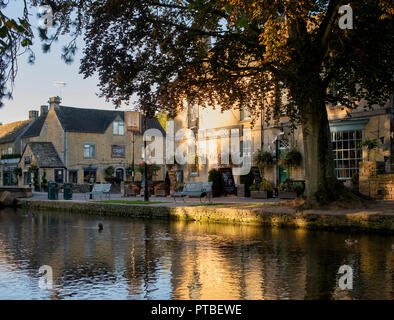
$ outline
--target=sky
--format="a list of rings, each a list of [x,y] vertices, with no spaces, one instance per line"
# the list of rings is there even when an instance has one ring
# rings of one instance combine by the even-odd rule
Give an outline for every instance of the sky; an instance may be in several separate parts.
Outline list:
[[[39,110],[41,105],[47,104],[49,97],[61,95],[62,101],[62,105],[67,106],[113,110],[114,106],[103,98],[98,98],[99,89],[97,85],[99,82],[97,76],[85,79],[79,73],[80,59],[82,56],[82,47],[79,45],[79,50],[74,62],[70,65],[66,65],[61,59],[61,50],[67,40],[66,39],[60,40],[54,46],[49,53],[44,54],[41,49],[41,44],[39,38],[35,37],[33,49],[36,56],[35,64],[31,65],[27,63],[28,55],[19,56],[18,67],[18,72],[13,93],[13,99],[4,101],[5,106],[0,109],[0,120],[3,124],[28,119],[28,114],[29,110]],[[17,0],[10,0],[9,4],[4,11],[7,16],[17,17],[22,15],[23,5],[23,1]],[[33,30],[37,30],[38,20],[35,9],[31,11],[30,21],[33,26]],[[54,82],[66,82],[67,86],[61,89],[53,85]],[[83,44],[82,38],[79,42]]]

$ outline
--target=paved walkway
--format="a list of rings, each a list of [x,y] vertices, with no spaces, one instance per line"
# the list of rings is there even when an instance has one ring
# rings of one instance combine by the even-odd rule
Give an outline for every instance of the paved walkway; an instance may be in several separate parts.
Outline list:
[[[212,204],[236,205],[240,205],[249,204],[278,203],[283,200],[276,198],[269,199],[265,200],[260,200],[248,198],[239,198],[235,196],[226,196],[228,197],[212,198]],[[165,206],[181,206],[196,205],[201,204],[199,198],[184,198],[184,201],[178,196],[175,202],[173,197],[162,197],[150,196],[151,205],[155,205],[155,202],[161,202],[156,205]],[[94,200],[86,200],[85,194],[81,193],[74,193],[72,202],[80,202],[93,201],[108,200],[108,196],[94,196]],[[135,197],[122,197],[121,194],[111,194],[110,198],[111,200],[132,201],[144,201],[143,197],[139,196]],[[26,200],[35,201],[48,200],[47,193],[39,192],[33,192],[33,197]],[[59,200],[63,200],[63,193],[59,193]],[[206,203],[204,199],[202,203]]]

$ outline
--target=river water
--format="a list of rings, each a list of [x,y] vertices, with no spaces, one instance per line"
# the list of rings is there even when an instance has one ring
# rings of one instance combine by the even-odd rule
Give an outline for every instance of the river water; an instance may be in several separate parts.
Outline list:
[[[137,220],[122,218],[104,218],[81,215],[58,213],[36,213],[3,209],[0,213],[0,299],[393,299],[394,236],[340,233],[286,229],[275,229],[249,226],[158,220]],[[353,290],[341,290],[338,285],[341,275],[337,272],[342,265],[349,265],[353,271]],[[53,276],[53,288],[39,288],[39,268],[45,265],[51,267]],[[349,238],[358,240],[358,244],[348,247],[344,241]],[[100,233],[97,226],[103,224],[104,228]]]

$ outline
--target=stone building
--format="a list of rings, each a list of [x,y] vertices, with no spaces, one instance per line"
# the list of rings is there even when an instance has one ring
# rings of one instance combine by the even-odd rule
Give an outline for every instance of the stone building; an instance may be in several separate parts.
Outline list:
[[[38,111],[29,111],[29,120],[19,121],[7,124],[0,125],[0,186],[14,186],[18,185],[18,177],[14,174],[14,170],[18,163],[22,152],[26,143],[27,139],[25,136],[35,128],[40,127],[40,123],[44,117],[39,117]]]
[[[42,106],[40,117],[37,110],[34,114],[36,118],[25,131],[20,134],[20,143],[22,156],[16,161],[23,170],[23,179],[19,179],[19,186],[25,186],[29,184],[32,178],[29,174],[29,168],[35,156],[31,146],[38,146],[33,143],[51,143],[52,147],[45,144],[47,150],[55,150],[62,164],[52,168],[39,167],[41,162],[37,162],[40,174],[39,180],[41,181],[43,169],[45,169],[48,181],[54,180],[58,182],[71,182],[75,184],[83,184],[89,182],[105,182],[108,177],[106,169],[112,166],[114,170],[112,177],[119,181],[123,181],[130,178],[126,169],[132,165],[134,159],[135,166],[143,161],[143,142],[142,133],[146,129],[142,126],[141,132],[133,134],[125,129],[125,112],[121,111],[89,109],[61,106],[59,97],[52,97],[49,101],[49,106]],[[147,119],[147,127],[160,130],[165,137],[165,132],[157,119]],[[163,180],[163,169],[154,179]],[[141,179],[136,173],[136,181]]]
[[[332,136],[332,140],[337,178],[350,186],[353,177],[358,175],[360,162],[369,160],[378,162],[383,171],[394,171],[394,123],[393,119],[394,111],[392,100],[385,105],[376,106],[371,110],[367,108],[365,103],[361,102],[356,109],[349,110],[345,107],[340,105],[327,105],[328,114]],[[271,153],[276,160],[280,159],[283,153],[290,149],[296,149],[303,155],[303,136],[300,126],[293,131],[290,127],[289,117],[282,116],[276,124],[272,121],[266,122],[266,115],[263,110],[252,126],[252,120],[247,111],[237,108],[222,112],[217,108],[208,107],[204,108],[193,105],[185,105],[184,109],[175,119],[175,132],[182,128],[190,128],[196,136],[196,145],[199,145],[198,134],[213,131],[220,132],[221,129],[239,129],[240,135],[240,149],[243,149],[243,132],[248,128],[252,130],[251,145],[251,150],[244,150],[250,153],[252,160],[258,149],[262,149]],[[178,166],[179,177],[183,176],[183,181],[207,181],[209,169],[232,168],[233,164],[223,164],[220,159],[221,147],[223,143],[223,138],[212,135],[208,144],[208,164],[188,165]],[[295,180],[305,180],[304,163],[300,167],[289,170],[282,166],[279,160],[272,167],[265,170],[264,177],[277,186],[288,178]],[[378,141],[378,149],[369,153],[360,143],[367,139]],[[234,176],[235,184],[240,184],[240,176]],[[256,166],[253,160],[252,165]]]

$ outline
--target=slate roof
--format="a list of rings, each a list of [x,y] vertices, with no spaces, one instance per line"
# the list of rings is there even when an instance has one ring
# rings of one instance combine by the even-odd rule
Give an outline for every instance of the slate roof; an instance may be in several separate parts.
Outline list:
[[[96,133],[104,133],[112,123],[118,116],[124,121],[124,112],[122,111],[106,110],[90,109],[70,107],[61,106],[55,107],[55,111],[63,129],[67,132]],[[157,119],[148,119],[148,128],[155,128],[160,130],[165,136],[165,131],[162,127]]]
[[[41,131],[42,128],[46,119],[46,114],[37,118],[26,131],[22,136],[22,138],[38,137],[40,135]]]
[[[20,121],[7,124],[4,124],[0,126],[0,144],[14,142],[23,131],[29,124],[31,120],[28,120],[24,121]]]
[[[56,150],[54,146],[51,142],[31,142],[26,145],[26,149],[28,145],[36,160],[38,168],[65,168],[65,167]]]

